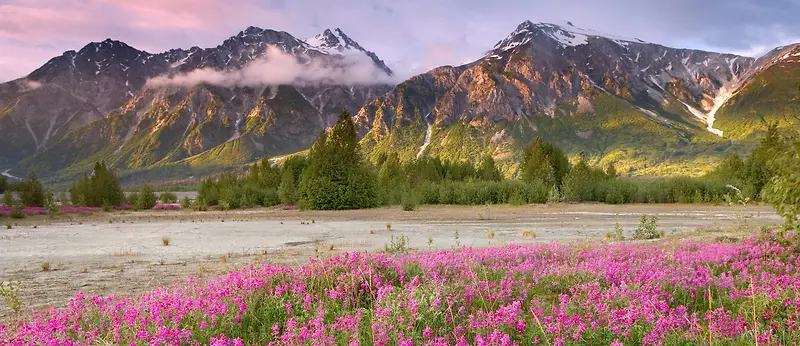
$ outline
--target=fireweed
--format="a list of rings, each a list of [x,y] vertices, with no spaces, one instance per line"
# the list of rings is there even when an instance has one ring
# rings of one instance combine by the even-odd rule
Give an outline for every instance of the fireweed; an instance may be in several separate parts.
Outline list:
[[[157,289],[139,297],[87,297],[80,293],[64,307],[33,315],[29,321],[0,327],[0,345],[77,345],[102,344],[153,345],[519,345],[540,344],[553,345],[643,345],[726,344],[800,345],[800,276],[797,269],[800,241],[796,236],[766,233],[732,244],[681,242],[646,244],[557,243],[485,249],[467,249],[399,255],[358,253],[345,253],[322,262],[312,260],[308,265],[293,269],[270,265],[252,266],[203,283],[192,278],[174,287]]]

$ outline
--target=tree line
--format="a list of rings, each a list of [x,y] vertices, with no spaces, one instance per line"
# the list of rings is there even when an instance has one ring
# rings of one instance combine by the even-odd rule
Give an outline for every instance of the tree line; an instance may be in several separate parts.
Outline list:
[[[523,204],[568,201],[618,204],[627,203],[729,203],[747,200],[768,200],[766,194],[777,173],[774,162],[783,157],[783,148],[793,137],[779,135],[777,127],[771,126],[767,135],[746,159],[733,156],[723,162],[712,172],[702,177],[688,177],[637,179],[619,177],[613,163],[602,167],[592,167],[582,153],[573,165],[561,149],[538,138],[525,147],[522,165],[515,179],[504,179],[492,157],[488,155],[475,165],[470,162],[446,162],[438,158],[424,157],[402,163],[396,154],[380,155],[375,162],[366,162],[360,154],[355,128],[348,114],[344,112],[330,132],[322,133],[306,157],[294,156],[273,164],[266,160],[253,164],[248,175],[227,174],[202,182],[198,197],[201,203],[226,208],[295,204],[307,209],[346,209],[369,208],[381,205],[402,205],[406,209],[412,209],[418,204]]]
[[[225,174],[203,180],[199,188],[197,207],[203,209],[213,206],[225,209],[286,204],[308,209],[334,210],[372,208],[381,205],[402,205],[404,209],[414,209],[417,204],[523,204],[567,201],[612,203],[729,203],[753,200],[762,200],[774,203],[782,215],[796,219],[800,197],[799,140],[796,134],[770,126],[765,136],[748,157],[731,156],[706,176],[648,179],[621,178],[612,164],[593,168],[582,153],[573,165],[559,148],[536,137],[524,150],[524,159],[516,178],[504,179],[492,156],[483,157],[476,165],[469,162],[449,162],[433,157],[425,157],[402,163],[396,154],[382,155],[374,162],[367,162],[360,151],[356,130],[350,115],[344,111],[333,128],[320,134],[306,156],[295,155],[273,163],[266,159],[251,165],[248,174]],[[151,209],[159,199],[148,185],[126,197],[114,173],[100,161],[90,173],[75,181],[69,190],[72,205],[105,207],[128,204],[137,209]],[[5,193],[4,205],[46,206],[53,201],[53,196],[45,190],[35,175],[31,175],[22,182],[10,184],[0,179],[0,189],[15,191],[19,201],[14,201],[11,193]],[[160,196],[163,202],[176,202],[175,194]]]

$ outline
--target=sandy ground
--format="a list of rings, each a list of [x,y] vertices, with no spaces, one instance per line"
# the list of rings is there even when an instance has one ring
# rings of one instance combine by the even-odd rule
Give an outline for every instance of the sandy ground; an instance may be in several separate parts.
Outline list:
[[[265,261],[298,267],[314,256],[326,257],[341,251],[381,250],[394,237],[407,236],[409,247],[420,250],[450,248],[460,245],[480,247],[549,241],[572,241],[582,239],[602,239],[619,222],[629,237],[643,214],[658,216],[660,228],[668,235],[683,234],[701,229],[730,228],[746,222],[751,226],[780,224],[781,220],[770,207],[731,207],[684,205],[633,205],[617,206],[584,204],[580,205],[496,206],[446,206],[424,207],[412,212],[403,212],[397,208],[334,212],[290,211],[271,209],[233,211],[192,212],[186,211],[101,213],[80,218],[31,218],[23,220],[10,229],[0,228],[0,281],[17,280],[23,285],[21,297],[27,309],[39,310],[64,303],[80,290],[89,295],[131,295],[179,281],[190,275],[203,278],[219,275],[245,265]],[[0,301],[0,321],[13,319],[13,313]],[[0,220],[0,226],[13,220]],[[42,269],[48,263],[49,270]]]

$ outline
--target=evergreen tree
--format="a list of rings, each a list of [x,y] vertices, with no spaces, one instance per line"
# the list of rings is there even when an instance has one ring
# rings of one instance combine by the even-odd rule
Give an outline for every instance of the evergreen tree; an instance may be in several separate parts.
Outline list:
[[[796,135],[783,139],[779,137],[773,142],[769,144],[772,149],[771,152],[775,155],[771,160],[767,160],[770,167],[761,172],[770,174],[772,178],[769,183],[765,188],[767,198],[775,207],[778,213],[785,218],[785,224],[786,228],[796,231],[800,228],[800,137]]]
[[[94,167],[90,175],[85,174],[82,178],[74,182],[70,189],[71,201],[73,205],[82,205],[95,207],[124,204],[126,201],[125,195],[114,173],[108,168],[104,162],[97,162]]]
[[[769,127],[766,135],[754,149],[746,163],[744,164],[746,172],[747,179],[753,186],[755,196],[759,196],[762,190],[768,184],[775,174],[777,168],[772,161],[776,158],[785,157],[783,150],[784,146],[781,137],[778,132],[777,124],[772,124]]]
[[[491,155],[487,155],[483,157],[478,175],[481,179],[489,181],[499,181],[503,178],[499,170],[496,166],[496,163]]]
[[[152,187],[148,185],[144,185],[140,190],[138,194],[138,199],[136,204],[136,208],[140,210],[144,210],[151,209],[157,204],[157,197]]]
[[[278,195],[282,204],[293,205],[297,202],[296,197],[296,189],[295,178],[292,169],[285,169],[282,175],[281,181],[278,190]]]
[[[328,133],[323,132],[310,150],[308,166],[303,173],[299,188],[301,205],[310,209],[334,210],[368,208],[375,207],[378,203],[376,180],[375,175],[372,171],[362,160],[359,153],[356,130],[351,118],[347,112],[343,112],[336,124]]]
[[[0,175],[0,194],[3,194],[8,188],[8,184],[6,176]]]
[[[19,198],[22,204],[27,207],[44,207],[47,198],[46,193],[41,183],[35,174],[32,171],[29,176],[20,184],[18,191]]]
[[[600,187],[602,182],[613,178],[609,176],[602,170],[598,168],[590,168],[587,162],[584,153],[581,153],[577,164],[569,170],[569,173],[564,177],[562,187],[563,196],[565,200],[576,201],[604,201],[607,195],[597,196],[596,190]]]
[[[526,148],[524,152],[524,160],[520,176],[522,180],[530,183],[536,181],[551,185],[560,186],[564,177],[569,171],[569,162],[566,156],[561,149],[551,144],[544,142],[540,137],[536,137]]]

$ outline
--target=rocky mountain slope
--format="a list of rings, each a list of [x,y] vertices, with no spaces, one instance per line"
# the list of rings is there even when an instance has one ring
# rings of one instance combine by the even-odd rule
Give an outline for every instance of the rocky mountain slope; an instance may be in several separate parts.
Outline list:
[[[391,70],[376,56],[336,28],[303,41],[287,33],[250,27],[214,48],[177,49],[154,55],[112,40],[89,44],[78,52],[68,51],[22,79],[0,85],[0,148],[0,168],[13,167],[10,174],[23,175],[29,170],[65,178],[84,171],[96,160],[106,160],[116,168],[145,178],[153,172],[171,171],[173,176],[191,176],[207,167],[233,167],[264,157],[278,156],[308,149],[318,133],[331,125],[343,108],[355,115],[366,154],[373,159],[396,152],[406,161],[426,154],[452,160],[475,160],[491,154],[509,177],[516,173],[524,146],[538,135],[573,154],[584,153],[596,164],[614,163],[618,170],[633,175],[700,175],[730,153],[747,153],[770,121],[794,126],[800,110],[800,45],[781,47],[760,58],[674,48],[580,28],[568,22],[560,25],[525,21],[478,60],[461,66],[442,66],[394,85]]]
[[[179,162],[227,165],[252,161],[260,157],[290,153],[308,147],[320,132],[333,123],[343,108],[355,112],[369,101],[389,90],[392,71],[375,54],[364,49],[340,30],[328,30],[305,42],[287,33],[250,27],[213,48],[174,49],[160,54],[151,54],[112,40],[89,44],[78,52],[69,51],[55,58],[23,79],[0,85],[0,131],[12,135],[0,137],[0,147],[11,149],[0,152],[0,166],[16,166],[15,171],[33,170],[44,173],[82,171],[94,160],[106,160],[118,169],[129,170]],[[305,64],[315,67],[321,76],[304,74],[290,85],[280,86],[234,78],[254,65],[267,79],[281,70],[289,70]],[[337,75],[326,72],[351,69],[365,60],[369,66],[356,66],[383,75],[375,80],[339,81]]]
[[[444,66],[407,80],[363,108],[356,117],[365,138],[363,142],[374,159],[383,153],[400,152],[403,160],[422,155],[434,155],[455,160],[465,159],[474,160],[483,155],[492,155],[510,175],[515,172],[521,157],[521,149],[536,135],[563,147],[573,154],[583,151],[596,163],[613,163],[628,173],[649,175],[700,174],[729,153],[747,150],[749,143],[737,141],[741,137],[730,123],[731,103],[745,97],[742,93],[762,78],[770,85],[775,77],[765,77],[765,72],[789,64],[788,60],[777,62],[769,56],[758,60],[740,56],[666,47],[637,40],[606,35],[572,25],[536,24],[526,21],[478,61],[458,67]],[[783,106],[792,103],[791,95],[781,95],[764,103]],[[741,115],[751,121],[747,127],[757,132],[764,126],[749,115]],[[795,59],[784,49],[770,55]],[[796,97],[798,88],[784,89]],[[800,81],[797,77],[784,74],[788,80]]]

